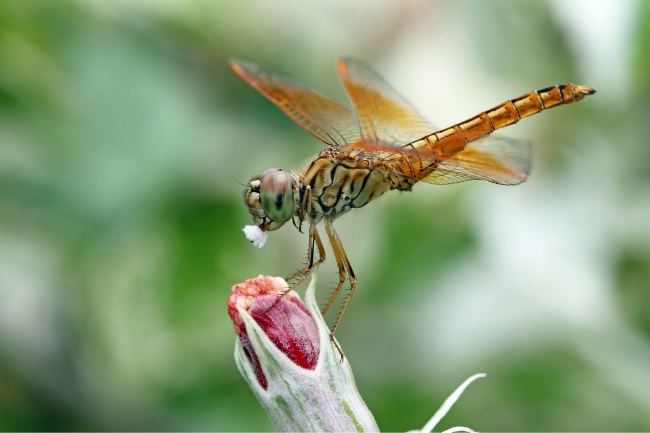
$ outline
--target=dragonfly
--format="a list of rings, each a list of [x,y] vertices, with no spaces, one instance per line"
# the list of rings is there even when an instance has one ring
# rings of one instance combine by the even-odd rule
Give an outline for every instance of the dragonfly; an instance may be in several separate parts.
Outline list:
[[[440,130],[433,127],[383,79],[362,61],[354,59],[340,59],[337,65],[338,73],[353,109],[348,108],[282,74],[266,71],[254,64],[237,60],[228,62],[232,71],[273,103],[304,130],[322,142],[326,146],[303,170],[291,172],[271,168],[252,178],[244,191],[244,201],[253,218],[254,225],[243,228],[246,236],[255,246],[262,247],[267,239],[267,232],[277,230],[290,220],[301,233],[304,222],[309,224],[306,265],[287,277],[290,284],[285,294],[297,287],[316,267],[326,260],[326,252],[316,226],[322,221],[338,268],[339,282],[322,310],[325,315],[348,280],[349,288],[330,334],[332,339],[355,291],[357,279],[339,236],[332,225],[335,219],[352,210],[363,207],[391,190],[410,191],[417,182],[440,185],[472,180],[482,180],[502,185],[518,185],[527,179],[531,165],[531,146],[529,141],[492,136],[492,132],[547,109],[579,101],[595,92],[593,88],[571,84],[556,85],[528,93],[500,104],[464,121]]]

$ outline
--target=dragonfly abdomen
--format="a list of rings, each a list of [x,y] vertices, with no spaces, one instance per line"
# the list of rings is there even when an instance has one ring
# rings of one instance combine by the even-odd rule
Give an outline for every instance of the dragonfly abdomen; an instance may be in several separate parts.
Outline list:
[[[417,149],[421,148],[437,153],[443,158],[448,158],[463,149],[466,144],[491,133],[496,130],[515,123],[521,119],[538,113],[547,109],[581,100],[587,95],[593,94],[595,90],[584,86],[568,84],[554,86],[539,90],[530,92],[514,99],[506,101],[465,121],[448,128],[436,132],[414,143],[407,145]]]

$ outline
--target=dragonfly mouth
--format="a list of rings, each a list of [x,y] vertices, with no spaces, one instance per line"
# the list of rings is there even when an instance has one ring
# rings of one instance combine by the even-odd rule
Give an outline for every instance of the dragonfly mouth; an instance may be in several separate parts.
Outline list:
[[[261,231],[265,232],[270,231],[274,231],[278,229],[284,225],[285,221],[272,220],[267,216],[262,223],[257,225],[256,227],[258,227]]]

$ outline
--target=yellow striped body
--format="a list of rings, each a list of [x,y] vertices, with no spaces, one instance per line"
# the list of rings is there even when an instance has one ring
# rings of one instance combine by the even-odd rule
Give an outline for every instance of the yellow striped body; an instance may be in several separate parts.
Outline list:
[[[393,188],[388,172],[390,168],[381,160],[372,161],[368,158],[360,156],[358,151],[348,151],[340,149],[326,149],[309,165],[299,178],[300,198],[306,197],[305,190],[308,186],[311,190],[311,207],[310,215],[301,215],[301,219],[307,217],[317,222],[327,215],[337,217],[350,210],[362,207],[371,201]]]
[[[362,145],[339,148],[329,148],[323,151],[298,178],[303,195],[306,187],[311,188],[311,215],[300,215],[318,222],[325,216],[336,217],[352,209],[361,207],[392,189],[410,190],[414,184],[436,170],[437,163],[449,158],[461,151],[471,142],[487,135],[496,130],[515,123],[524,118],[553,107],[578,101],[593,91],[587,87],[565,84],[531,92],[503,103],[454,126],[440,130],[402,147],[403,151],[397,159],[394,154],[388,160],[385,150],[362,150]],[[424,161],[420,156],[424,153],[435,153],[437,158]]]

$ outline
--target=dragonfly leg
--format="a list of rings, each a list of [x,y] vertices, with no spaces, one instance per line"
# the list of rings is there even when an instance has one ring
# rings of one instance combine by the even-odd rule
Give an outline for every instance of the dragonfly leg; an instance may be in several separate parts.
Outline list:
[[[350,300],[354,292],[356,284],[356,278],[342,244],[338,235],[332,226],[333,218],[325,218],[325,228],[330,241],[339,272],[339,282],[323,310],[323,315],[329,310],[334,300],[338,295],[346,279],[350,281],[350,290],[345,299],[341,310],[330,333],[330,337],[333,337],[347,308]]]
[[[291,289],[296,287],[310,274],[312,270],[320,264],[325,261],[326,257],[325,250],[323,244],[316,228],[316,224],[312,222],[310,223],[307,259],[306,266],[293,273],[286,278],[287,281],[297,278],[297,281],[291,285]],[[314,249],[315,245],[318,250],[318,259],[315,261],[315,251]]]
[[[310,274],[312,270],[324,261],[326,257],[324,246],[316,228],[316,224],[312,221],[310,224],[309,235],[307,265],[286,278],[287,281],[297,278],[297,280],[288,287],[266,310],[267,312],[276,305],[283,297],[294,289]],[[314,247],[318,248],[318,259],[315,261]]]

